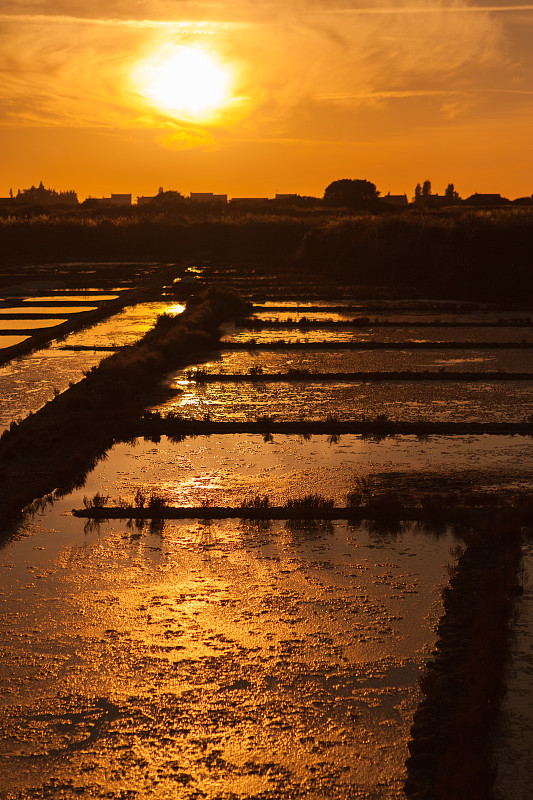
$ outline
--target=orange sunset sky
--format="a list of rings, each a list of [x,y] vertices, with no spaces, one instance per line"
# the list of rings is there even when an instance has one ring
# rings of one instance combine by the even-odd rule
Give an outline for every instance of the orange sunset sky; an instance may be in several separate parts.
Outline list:
[[[207,191],[238,196],[270,196],[279,191],[321,196],[328,182],[343,177],[370,179],[382,193],[413,193],[416,182],[431,179],[433,191],[442,193],[450,181],[464,198],[474,192],[497,192],[512,198],[533,193],[533,5],[446,0],[386,0],[379,2],[344,0],[235,0],[195,2],[168,0],[3,0],[0,7],[1,63],[0,100],[1,196],[39,182],[57,190],[76,189],[80,199],[117,192],[154,195],[160,186],[185,193]]]

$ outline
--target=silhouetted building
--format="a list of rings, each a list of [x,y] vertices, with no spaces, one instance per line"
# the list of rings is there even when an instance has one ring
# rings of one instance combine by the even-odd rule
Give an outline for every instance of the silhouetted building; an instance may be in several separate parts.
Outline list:
[[[119,194],[114,194],[112,193],[110,198],[103,198],[111,205],[121,206],[126,205],[131,205],[132,199],[131,193]]]
[[[152,203],[156,199],[157,195],[155,196],[138,196],[137,199],[137,205],[144,205]]]
[[[473,205],[487,207],[506,205],[510,202],[507,198],[503,198],[500,194],[489,194],[475,193],[464,200],[465,205]]]
[[[122,206],[131,206],[132,198],[131,193],[123,194],[116,194],[112,193],[110,197],[94,198],[88,198],[90,205],[113,206],[119,207]]]
[[[389,205],[401,207],[407,207],[408,203],[407,194],[397,195],[392,195],[389,193],[380,198],[381,201]]]
[[[190,200],[194,202],[205,203],[221,203],[226,204],[228,201],[227,194],[216,194],[209,192],[200,193],[190,192]]]

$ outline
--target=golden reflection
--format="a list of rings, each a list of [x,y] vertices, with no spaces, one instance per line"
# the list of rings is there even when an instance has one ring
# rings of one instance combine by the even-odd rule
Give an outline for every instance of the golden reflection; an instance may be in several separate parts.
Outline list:
[[[229,67],[223,63],[216,54],[203,49],[179,45],[172,45],[160,49],[157,54],[139,63],[132,73],[134,83],[143,97],[162,111],[177,117],[201,121],[210,119],[230,103],[232,78]]]
[[[175,303],[171,305],[165,310],[165,313],[175,315],[182,314],[185,309],[185,305],[180,303]]]

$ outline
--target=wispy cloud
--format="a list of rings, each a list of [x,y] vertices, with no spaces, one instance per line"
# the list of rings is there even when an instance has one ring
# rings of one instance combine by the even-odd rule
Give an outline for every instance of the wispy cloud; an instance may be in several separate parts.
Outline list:
[[[0,23],[0,104],[0,124],[14,124],[162,128],[162,137],[174,147],[209,146],[216,134],[216,125],[210,134],[151,107],[139,94],[130,77],[137,62],[164,45],[186,43],[215,50],[234,70],[236,102],[230,109],[223,124],[238,123],[244,137],[260,130],[273,137],[282,137],[297,129],[303,107],[311,103],[316,114],[322,102],[355,109],[365,104],[416,97],[442,99],[443,115],[449,114],[451,96],[454,114],[491,86],[501,92],[501,81],[512,65],[500,12],[533,10],[533,5],[473,5],[457,0],[449,4],[427,0],[370,5],[312,0],[266,0],[261,4],[238,0],[234,2],[172,2],[164,0],[95,0],[90,5],[80,0],[4,0]],[[314,135],[307,119],[307,136]]]

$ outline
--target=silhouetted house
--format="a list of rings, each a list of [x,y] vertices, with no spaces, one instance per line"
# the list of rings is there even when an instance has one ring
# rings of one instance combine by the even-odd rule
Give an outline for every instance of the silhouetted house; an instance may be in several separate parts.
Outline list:
[[[298,194],[294,193],[276,193],[274,199],[277,201],[283,201],[292,200],[300,197]]]
[[[407,207],[408,203],[407,194],[397,195],[392,195],[389,193],[381,197],[380,200],[386,204],[401,207]]]
[[[158,195],[154,196],[138,196],[137,199],[137,205],[144,205],[149,204],[155,200],[157,196]]]
[[[112,193],[110,198],[104,198],[110,205],[119,206],[130,206],[132,202],[132,197],[131,193],[123,194],[114,194]]]
[[[228,200],[227,194],[216,194],[209,192],[200,193],[190,192],[190,199],[192,202],[205,203],[217,203],[226,204]]]
[[[510,202],[507,198],[503,198],[500,194],[487,194],[475,193],[464,200],[464,204],[486,207],[495,207],[509,204]]]

